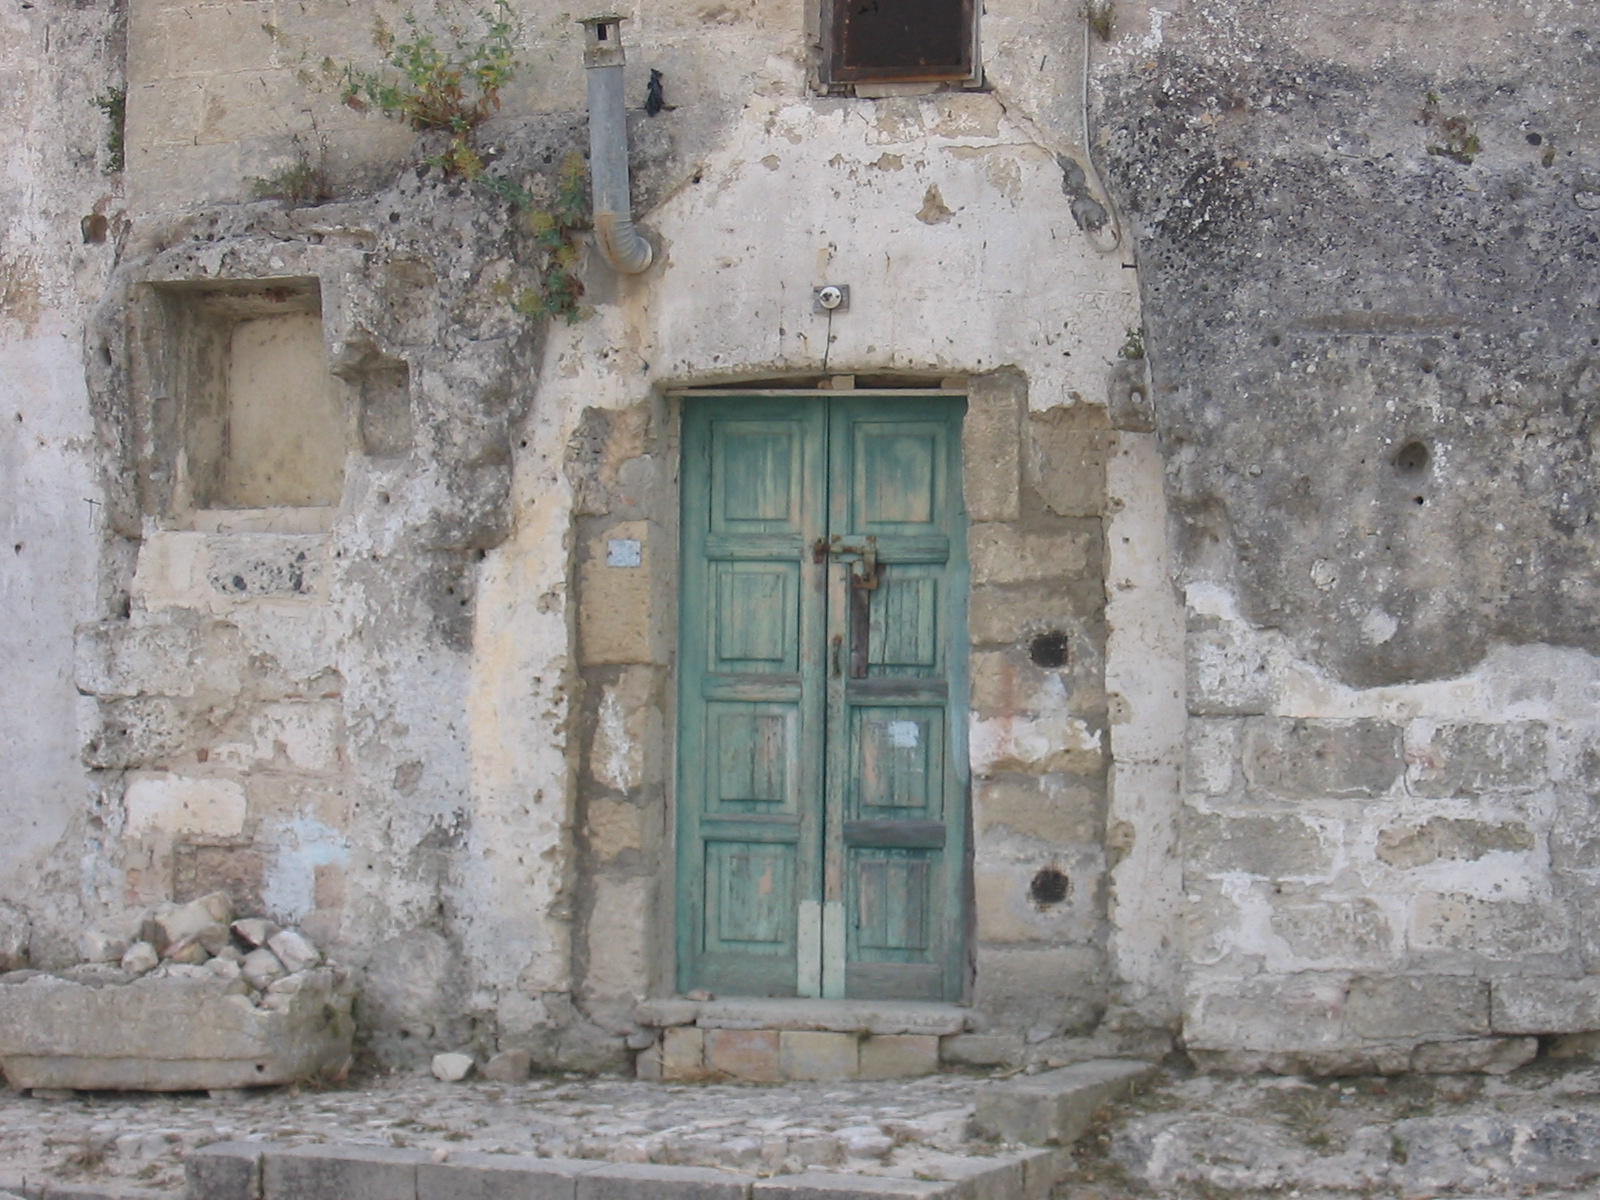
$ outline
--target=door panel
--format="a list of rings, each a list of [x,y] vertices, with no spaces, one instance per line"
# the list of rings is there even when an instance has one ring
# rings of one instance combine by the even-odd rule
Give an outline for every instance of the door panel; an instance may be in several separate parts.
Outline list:
[[[855,395],[793,399],[704,398],[686,405],[683,429],[683,568],[679,727],[679,987],[736,994],[958,999],[964,979],[965,729],[951,698],[965,697],[965,515],[960,502],[960,399]]]

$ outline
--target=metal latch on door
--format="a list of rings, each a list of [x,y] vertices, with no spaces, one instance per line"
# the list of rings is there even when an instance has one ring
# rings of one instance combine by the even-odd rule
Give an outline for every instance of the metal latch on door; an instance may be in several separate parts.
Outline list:
[[[875,590],[879,585],[879,569],[876,537],[868,535],[860,545],[846,544],[840,535],[835,535],[830,539],[817,538],[813,545],[813,561],[820,564],[830,555],[836,558],[850,558],[851,585],[857,589],[867,591]]]

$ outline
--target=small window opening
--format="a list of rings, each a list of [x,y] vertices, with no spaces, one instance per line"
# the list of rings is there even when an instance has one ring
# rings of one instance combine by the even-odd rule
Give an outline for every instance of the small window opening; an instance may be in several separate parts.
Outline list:
[[[976,81],[976,0],[825,0],[824,13],[827,81],[831,83],[883,83],[933,81]]]

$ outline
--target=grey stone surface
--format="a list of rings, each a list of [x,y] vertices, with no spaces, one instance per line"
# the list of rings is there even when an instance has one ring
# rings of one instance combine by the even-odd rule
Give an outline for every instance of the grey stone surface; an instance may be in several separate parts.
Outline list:
[[[263,1200],[417,1200],[417,1172],[419,1165],[433,1161],[431,1154],[420,1150],[342,1145],[325,1146],[312,1145],[295,1147],[270,1147],[263,1154]]]
[[[643,1193],[661,1200],[747,1200],[751,1193],[752,1177],[708,1168],[613,1163],[604,1165],[577,1177],[576,1200],[634,1200]]]
[[[1119,1060],[1099,1060],[991,1085],[979,1094],[976,1112],[977,1127],[987,1135],[1008,1142],[1036,1145],[1071,1145],[1085,1132],[1097,1108],[1127,1096],[1142,1081],[1154,1076],[1155,1068],[1147,1063]]]
[[[960,1033],[972,1018],[972,1010],[954,1005],[916,1002],[869,1001],[747,1000],[734,999],[696,1002],[653,1002],[637,1006],[642,1019],[659,1013],[668,1020],[646,1020],[646,1024],[686,1025],[684,1004],[696,1003],[692,1022],[703,1028],[747,1030],[764,1029],[849,1032],[880,1034],[924,1034],[943,1035]]]
[[[1377,1039],[1441,1035],[1487,1034],[1489,1030],[1489,984],[1485,981],[1449,976],[1364,976],[1351,980],[1345,1002],[1345,1028],[1357,1037]]]
[[[469,1152],[451,1155],[445,1164],[420,1164],[417,1169],[418,1196],[434,1200],[575,1200],[577,1178],[598,1168],[597,1162]]]
[[[13,1088],[185,1090],[258,1086],[337,1075],[349,1062],[353,1026],[335,1001],[335,984],[330,973],[273,1008],[258,1007],[232,985],[199,968],[201,978],[140,978],[130,983],[93,986],[46,975],[0,986],[0,1064]]]
[[[220,1142],[194,1149],[185,1157],[184,1168],[188,1200],[261,1200],[263,1144],[242,1142]]]
[[[1401,731],[1396,725],[1372,720],[1290,720],[1260,717],[1246,721],[1242,759],[1246,778],[1252,788],[1285,799],[1316,799],[1334,797],[1369,798],[1385,794],[1401,776],[1404,764]]]
[[[1494,1032],[1506,1034],[1561,1034],[1600,1031],[1600,977],[1588,976],[1581,979],[1508,979],[1495,981],[1492,986],[1492,1025]]]
[[[751,1190],[751,1200],[851,1200],[855,1197],[879,1197],[918,1200],[922,1198],[956,1198],[968,1193],[963,1184],[951,1182],[812,1174],[757,1181]]]

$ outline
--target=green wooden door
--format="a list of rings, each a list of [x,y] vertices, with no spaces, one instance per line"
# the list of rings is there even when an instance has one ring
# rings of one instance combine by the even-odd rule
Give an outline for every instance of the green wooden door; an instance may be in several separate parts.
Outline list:
[[[956,999],[961,994],[965,948],[965,515],[960,493],[960,397],[897,393],[891,396],[697,397],[686,402],[683,426],[683,540],[678,759],[679,986],[728,995]]]

